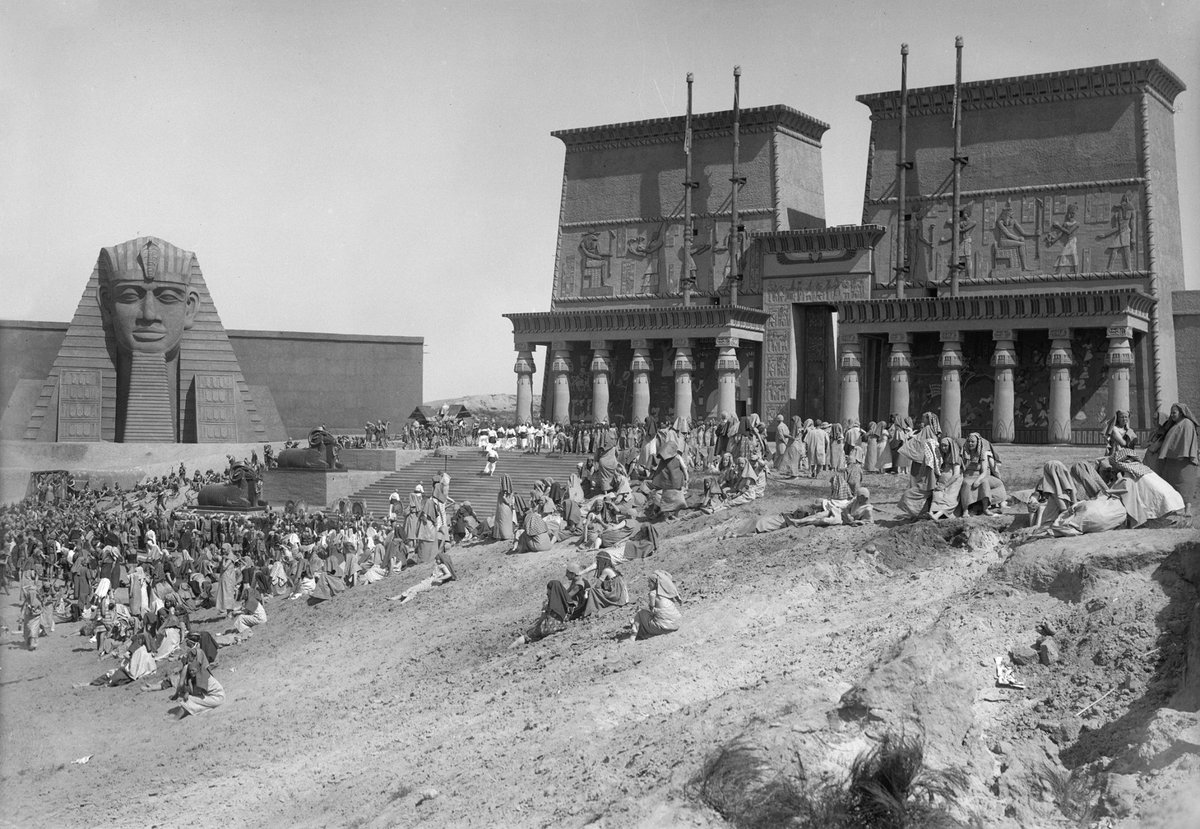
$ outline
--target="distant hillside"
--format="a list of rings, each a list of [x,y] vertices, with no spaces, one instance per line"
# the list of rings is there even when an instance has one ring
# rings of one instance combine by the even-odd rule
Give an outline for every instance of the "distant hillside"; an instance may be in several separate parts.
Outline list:
[[[462,405],[478,418],[484,419],[511,420],[515,419],[516,403],[516,395],[511,393],[472,395],[428,401],[424,405],[432,407],[440,407],[445,404],[454,405]],[[535,414],[540,410],[540,395],[533,395],[533,410]]]

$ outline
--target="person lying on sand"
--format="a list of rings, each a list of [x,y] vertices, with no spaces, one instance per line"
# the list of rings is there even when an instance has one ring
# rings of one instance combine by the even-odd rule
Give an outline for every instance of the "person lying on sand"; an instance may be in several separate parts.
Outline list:
[[[415,584],[403,592],[386,598],[390,601],[398,601],[403,604],[407,603],[417,594],[457,579],[452,560],[447,552],[443,551],[435,556],[433,574],[425,579]]]

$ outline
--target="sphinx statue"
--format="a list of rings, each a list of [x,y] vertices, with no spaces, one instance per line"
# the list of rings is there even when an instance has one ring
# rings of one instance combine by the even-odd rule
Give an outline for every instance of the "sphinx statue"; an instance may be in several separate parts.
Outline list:
[[[310,431],[308,448],[283,449],[276,458],[276,466],[280,469],[296,469],[334,471],[344,469],[344,465],[339,461],[337,439],[325,429],[317,428]]]
[[[173,442],[176,438],[176,361],[185,330],[192,328],[200,305],[199,293],[192,284],[195,255],[155,237],[143,237],[101,249],[97,264],[99,282],[98,299],[108,347],[117,372],[117,441],[122,442]]]
[[[262,484],[259,475],[251,468],[244,463],[236,462],[229,469],[229,483],[211,485],[201,488],[198,495],[198,507],[219,508],[246,510],[267,507],[266,502],[260,498]]]

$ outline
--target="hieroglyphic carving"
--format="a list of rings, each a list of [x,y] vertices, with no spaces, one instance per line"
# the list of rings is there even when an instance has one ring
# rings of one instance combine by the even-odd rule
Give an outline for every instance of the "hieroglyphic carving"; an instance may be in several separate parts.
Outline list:
[[[67,369],[60,372],[58,388],[58,441],[101,441],[102,390],[101,385],[101,372],[97,369]]]
[[[194,381],[195,418],[198,443],[210,443],[237,442],[236,386],[233,376],[220,374],[196,374]]]

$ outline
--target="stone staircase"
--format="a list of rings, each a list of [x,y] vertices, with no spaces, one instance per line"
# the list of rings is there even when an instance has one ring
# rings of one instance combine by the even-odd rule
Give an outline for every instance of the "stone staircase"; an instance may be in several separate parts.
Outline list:
[[[499,490],[501,474],[509,474],[516,493],[527,496],[535,481],[547,477],[564,482],[586,455],[527,455],[521,452],[501,452],[494,477],[480,476],[485,460],[477,450],[460,449],[457,456],[438,457],[431,453],[355,493],[350,500],[362,500],[368,513],[382,516],[387,514],[390,494],[394,491],[400,493],[403,505],[416,484],[422,484],[427,495],[431,492],[433,479],[444,470],[451,476],[450,496],[455,502],[470,501],[479,515],[490,514]]]

